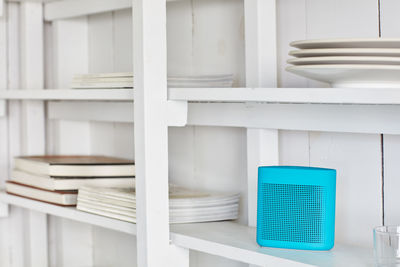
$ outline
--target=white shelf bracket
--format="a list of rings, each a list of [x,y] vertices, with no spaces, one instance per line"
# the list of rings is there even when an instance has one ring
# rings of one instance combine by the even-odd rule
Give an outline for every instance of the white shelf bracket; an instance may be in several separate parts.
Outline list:
[[[167,107],[168,109],[168,126],[174,126],[181,127],[186,126],[187,122],[188,106],[188,102],[186,101],[168,101]]]

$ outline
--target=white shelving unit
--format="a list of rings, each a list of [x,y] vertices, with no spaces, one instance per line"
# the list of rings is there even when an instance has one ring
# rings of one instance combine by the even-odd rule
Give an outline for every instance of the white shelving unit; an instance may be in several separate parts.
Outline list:
[[[41,89],[44,81],[35,79],[35,65],[29,62],[24,65],[30,74],[26,88],[19,90],[0,90],[0,100],[27,100],[26,120],[34,110],[41,110],[42,101],[47,101],[53,118],[88,118],[101,120],[101,110],[108,107],[115,111],[105,116],[105,121],[135,121],[135,152],[137,171],[137,225],[23,198],[0,193],[0,201],[4,204],[19,206],[30,210],[37,230],[31,233],[31,244],[37,243],[42,249],[31,247],[33,266],[47,266],[47,248],[45,234],[47,225],[45,214],[57,216],[91,224],[137,236],[138,256],[138,267],[176,266],[189,267],[189,249],[203,252],[261,266],[372,266],[372,252],[368,249],[338,245],[330,252],[318,252],[260,248],[255,241],[256,167],[261,164],[277,164],[279,158],[277,129],[310,130],[373,133],[400,133],[400,126],[397,122],[400,112],[400,94],[398,89],[388,89],[372,88],[367,90],[340,88],[276,88],[275,0],[245,0],[246,48],[246,76],[248,88],[167,88],[166,49],[166,0],[101,0],[45,1],[43,15],[36,7],[27,6],[25,12],[36,11],[27,23],[33,22],[37,29],[43,26],[43,19],[51,21],[132,7],[133,3],[135,90],[71,90]],[[241,127],[247,128],[247,142],[249,203],[248,226],[240,225],[234,222],[222,222],[168,226],[168,126],[199,125]],[[43,153],[43,145],[28,141],[29,153]],[[133,114],[123,114],[119,106],[131,106],[134,100]],[[44,57],[36,54],[34,48],[25,51],[29,58]],[[79,114],[79,108],[94,109],[92,113]],[[267,152],[258,151],[261,143],[271,148]],[[32,134],[40,140],[44,139],[44,132],[36,132]],[[26,38],[38,38],[33,34],[24,32]],[[44,117],[34,118],[35,122],[43,123]],[[260,25],[269,25],[268,30],[261,30]],[[67,113],[68,107],[74,107]]]

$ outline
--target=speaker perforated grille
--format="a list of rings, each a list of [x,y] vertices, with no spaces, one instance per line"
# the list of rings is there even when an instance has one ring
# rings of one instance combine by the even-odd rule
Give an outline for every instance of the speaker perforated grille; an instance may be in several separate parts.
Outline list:
[[[323,226],[324,226],[326,198],[326,193],[323,186],[307,185],[277,184],[265,183],[261,184],[262,204],[262,213],[261,238],[265,240],[283,241],[290,242],[315,243],[323,243],[325,239]]]

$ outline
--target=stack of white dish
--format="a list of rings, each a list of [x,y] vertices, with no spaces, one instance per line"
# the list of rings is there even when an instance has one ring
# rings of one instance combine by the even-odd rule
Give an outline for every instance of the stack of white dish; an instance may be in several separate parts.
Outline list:
[[[114,88],[133,88],[134,80],[132,72],[122,72],[118,73],[100,73],[78,74],[74,76],[71,84],[71,88],[76,89],[100,89],[105,88],[109,89]],[[233,74],[221,74],[219,75],[207,75],[185,76],[169,76],[167,80],[168,87],[182,88],[189,87],[201,88],[208,87],[232,87],[233,83]]]
[[[213,193],[194,191],[170,185],[169,202],[169,211],[170,223],[189,223],[228,220],[238,219],[240,194]],[[108,188],[90,187],[86,186],[79,189],[77,205],[77,209],[88,212],[120,220],[136,223],[136,201],[135,190],[131,188]]]
[[[329,83],[334,87],[400,87],[400,38],[356,38],[352,39],[322,39],[295,41],[289,45],[299,49],[290,51],[289,55],[296,57],[287,61],[293,65],[286,68],[287,71],[315,80]]]

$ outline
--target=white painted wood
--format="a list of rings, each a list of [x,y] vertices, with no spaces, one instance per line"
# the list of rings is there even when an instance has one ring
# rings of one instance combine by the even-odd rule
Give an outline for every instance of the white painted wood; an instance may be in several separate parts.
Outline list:
[[[380,224],[382,215],[381,190],[380,172],[381,170],[380,153],[380,139],[379,135],[345,134],[341,133],[310,133],[310,165],[337,169],[336,206],[336,221],[335,240],[336,242],[372,248],[373,244],[372,228]]]
[[[60,119],[80,121],[93,121],[116,122],[132,123],[134,115],[133,112],[133,103],[125,102],[90,102],[82,101],[72,102],[59,101],[55,102],[49,102],[47,106],[48,108],[48,119]],[[168,101],[168,126],[182,126],[186,125],[187,119],[187,101]]]
[[[189,249],[184,248],[171,244],[169,247],[169,251],[168,255],[171,257],[168,260],[168,262],[172,262],[174,265],[175,266],[189,266]]]
[[[91,100],[96,101],[101,100],[124,101],[133,101],[133,90],[129,89],[120,89],[116,90],[112,89],[93,89],[88,90],[68,89],[47,89],[45,90],[7,90],[3,92],[0,92],[0,99],[30,100]]]
[[[246,86],[249,87],[266,87],[264,86],[276,87],[277,81],[277,59],[276,36],[276,0],[244,0],[245,24],[246,66]]]
[[[0,88],[1,90],[5,90],[7,88],[8,84],[8,48],[7,23],[7,19],[8,19],[4,9],[5,7],[4,1],[0,1],[0,82]],[[0,101],[0,117],[5,116],[6,114],[6,106],[4,101]],[[4,128],[4,126],[1,127]]]
[[[19,4],[15,3],[7,3],[8,23],[8,46],[9,50],[8,55],[9,88],[13,90],[20,87],[20,35],[19,31],[20,27]],[[7,260],[9,265],[20,266],[28,265],[24,259],[26,258],[25,251],[25,246],[20,245],[26,243],[26,232],[24,228],[24,223],[27,219],[24,215],[24,210],[20,208],[11,206],[10,209],[10,218],[8,222],[8,231],[2,234],[5,240],[8,240],[9,251]],[[8,168],[9,173],[13,167],[11,162],[14,157],[21,154],[21,125],[20,121],[21,113],[19,102],[13,101],[9,102],[8,115],[9,130],[8,137],[9,160],[10,164]]]
[[[350,4],[345,0],[329,1],[331,0],[306,0],[307,8],[306,12],[307,24],[306,34],[308,39],[319,38],[348,38],[367,37],[378,37],[378,22],[377,1],[373,0],[355,0]],[[363,13],[359,12],[362,7]]]
[[[137,168],[136,176],[137,214],[137,221],[138,233],[137,237],[138,249],[138,265],[149,267],[166,265],[171,258],[169,254],[168,191],[168,147],[167,108],[167,78],[166,21],[166,7],[165,0],[141,0],[133,2],[134,57],[135,95],[136,102],[134,106],[135,110],[135,160]],[[175,253],[174,261],[168,263],[174,266],[173,262],[178,262],[179,254]]]
[[[48,119],[58,120],[59,119],[77,121],[91,121],[114,122],[132,123],[134,115],[133,109],[134,109],[133,103],[127,102],[108,102],[66,101],[52,101],[47,103],[48,115]]]
[[[400,89],[394,88],[351,88],[262,88],[169,88],[169,100],[176,100],[198,101],[217,102],[261,102],[284,103],[321,103],[344,104],[400,104]]]
[[[277,83],[277,77],[276,20],[276,0],[270,0],[266,1],[260,0],[244,0],[245,29],[246,73],[246,87],[276,87]],[[257,226],[257,209],[258,167],[264,165],[279,165],[278,136],[278,130],[247,129],[247,171],[248,209],[248,225],[253,226]]]
[[[115,0],[111,1],[103,0],[65,0],[63,1],[57,1],[45,3],[44,8],[44,19],[48,21],[64,19],[75,17],[82,16],[123,9],[132,8],[132,1],[128,0]],[[166,0],[169,1],[177,1],[175,0]]]
[[[363,37],[378,37],[378,5],[376,0],[355,0],[350,4],[345,0],[332,1],[328,0],[306,0],[306,39],[323,38],[344,38],[348,37],[352,38]],[[328,84],[312,80],[308,80],[308,87],[329,87]],[[363,12],[359,12],[362,7]],[[358,13],[358,17],[354,15]]]
[[[279,103],[313,103],[317,104],[321,103],[334,104],[354,104],[361,105],[366,104],[389,105],[400,105],[400,89],[394,88],[357,88],[353,89],[345,88],[168,88],[168,100],[193,101],[220,102],[256,102]],[[92,89],[88,90],[66,89],[58,90],[48,89],[43,91],[27,90],[8,90],[0,91],[0,99],[31,100],[86,100],[99,101],[103,100],[122,101],[132,101],[134,93],[132,89]]]
[[[133,40],[132,33],[133,35],[132,24],[132,9],[126,9],[113,12],[113,48],[113,67],[115,72],[133,72],[133,46],[132,44]]]
[[[28,238],[29,242],[29,246],[31,249],[31,253],[28,257],[28,261],[30,262],[30,266],[40,267],[41,266],[48,266],[48,248],[47,243],[48,239],[47,228],[47,214],[42,211],[37,211],[29,210],[29,220],[28,229],[27,229],[29,233]],[[37,255],[32,255],[32,252],[39,254]],[[45,244],[45,246],[39,245],[40,244]],[[32,250],[33,246],[36,249]]]
[[[278,130],[269,130],[251,129],[247,128],[247,162],[248,184],[247,183],[248,191],[248,225],[255,227],[257,224],[257,199],[258,177],[258,167],[261,166],[279,165]]]
[[[306,0],[276,0],[277,20],[277,65],[278,87],[307,87],[307,79],[286,71],[285,68],[289,65],[285,62],[291,57],[287,54],[294,49],[288,45],[294,40],[302,40],[306,39],[306,19],[307,9]]]
[[[7,29],[7,18],[3,12],[4,6],[4,2],[0,0],[0,14],[4,15],[0,17],[0,90],[5,90],[8,86],[8,57],[7,50],[8,52]],[[0,180],[2,184],[8,177],[8,161],[9,163],[8,154],[8,123],[6,118],[1,118],[1,117],[6,115],[6,104],[4,101],[0,101],[0,161],[0,167],[1,165],[0,174]],[[8,216],[8,206],[0,202],[0,217],[4,217]]]
[[[400,225],[400,218],[397,207],[399,196],[397,189],[399,185],[399,166],[397,163],[397,159],[399,155],[400,139],[400,135],[384,135],[384,169],[385,173],[384,182],[384,221],[385,225]]]
[[[244,86],[245,82],[245,43],[244,39],[243,4],[243,0],[192,0],[193,24],[192,28],[193,35],[192,40],[193,66],[192,68],[193,74],[209,74],[230,73],[234,74],[234,86]],[[179,39],[174,42],[181,42]]]
[[[21,3],[20,11],[21,15],[21,67],[22,71],[21,84],[23,88],[30,89],[42,89],[44,85],[43,28],[43,16],[41,3],[27,3]],[[22,130],[23,154],[43,154],[45,149],[44,138],[45,134],[44,113],[44,104],[39,101],[33,102],[27,101],[22,104]],[[27,257],[30,267],[43,267],[48,266],[47,222],[47,218],[45,214],[30,212],[28,221],[29,223],[29,232],[28,243],[29,251]]]
[[[136,225],[131,223],[121,221],[76,210],[76,208],[58,206],[45,203],[7,194],[3,192],[0,195],[1,200],[7,203],[34,211],[41,212],[45,211],[47,214],[69,219],[102,227],[129,234],[134,235],[136,234]]]
[[[280,154],[279,163],[282,165],[305,166],[310,166],[309,151],[310,146],[309,141],[309,132],[305,131],[283,131],[283,130],[279,132],[279,156]]]
[[[72,78],[74,74],[88,73],[88,24],[86,16],[81,18],[55,21],[52,25],[53,29],[53,41],[54,61],[53,65],[54,69],[54,80],[56,88],[69,88]],[[75,93],[69,92],[70,96]]]
[[[396,160],[398,157],[399,140],[400,140],[398,135],[385,135],[384,138],[384,178],[382,181],[384,188],[382,198],[384,202],[384,214],[382,214],[382,224],[389,225],[398,225],[400,222],[400,218],[396,206],[399,200],[399,195],[396,189],[399,183],[399,179],[400,171]],[[380,1],[381,7],[381,36],[384,38],[393,38],[399,36],[399,29],[397,26],[400,18],[396,15],[396,11],[400,6],[398,1],[388,0]]]
[[[188,106],[188,105],[187,101],[168,101],[167,104],[168,119],[167,120],[168,126],[185,126],[187,122]]]
[[[194,68],[193,59],[193,37],[196,25],[193,20],[195,19],[193,10],[192,9],[192,1],[175,1],[167,4],[167,44],[168,58],[167,67],[168,75],[193,75],[193,66]]]
[[[5,16],[5,2],[4,4],[5,0],[1,0],[0,3],[0,16],[3,17]]]
[[[375,105],[356,105],[300,104],[296,105],[292,104],[252,104],[236,103],[226,104],[210,103],[206,104],[202,103],[189,103],[188,112],[188,125],[216,126],[237,127],[295,130],[302,130],[357,133],[375,133],[396,134],[400,133],[400,125],[392,122],[398,118],[400,110],[400,106],[392,105],[379,106]]]
[[[174,244],[194,250],[225,257],[239,261],[262,266],[365,266],[373,266],[373,256],[372,249],[364,249],[352,246],[338,244],[330,251],[325,252],[321,251],[309,251],[267,248],[260,248],[255,240],[256,228],[248,227],[232,222],[220,222],[218,223],[212,223],[173,225],[171,228],[171,239]]]
[[[91,73],[109,73],[114,71],[114,51],[113,12],[108,12],[94,15],[88,17],[88,41],[89,65],[89,69]],[[109,0],[108,3],[112,3]]]
[[[136,240],[135,236],[98,227],[93,227],[93,244],[96,244],[93,248],[93,266],[105,267],[107,266],[130,267],[137,267],[136,260],[137,257],[136,252],[137,248],[136,244]]]

